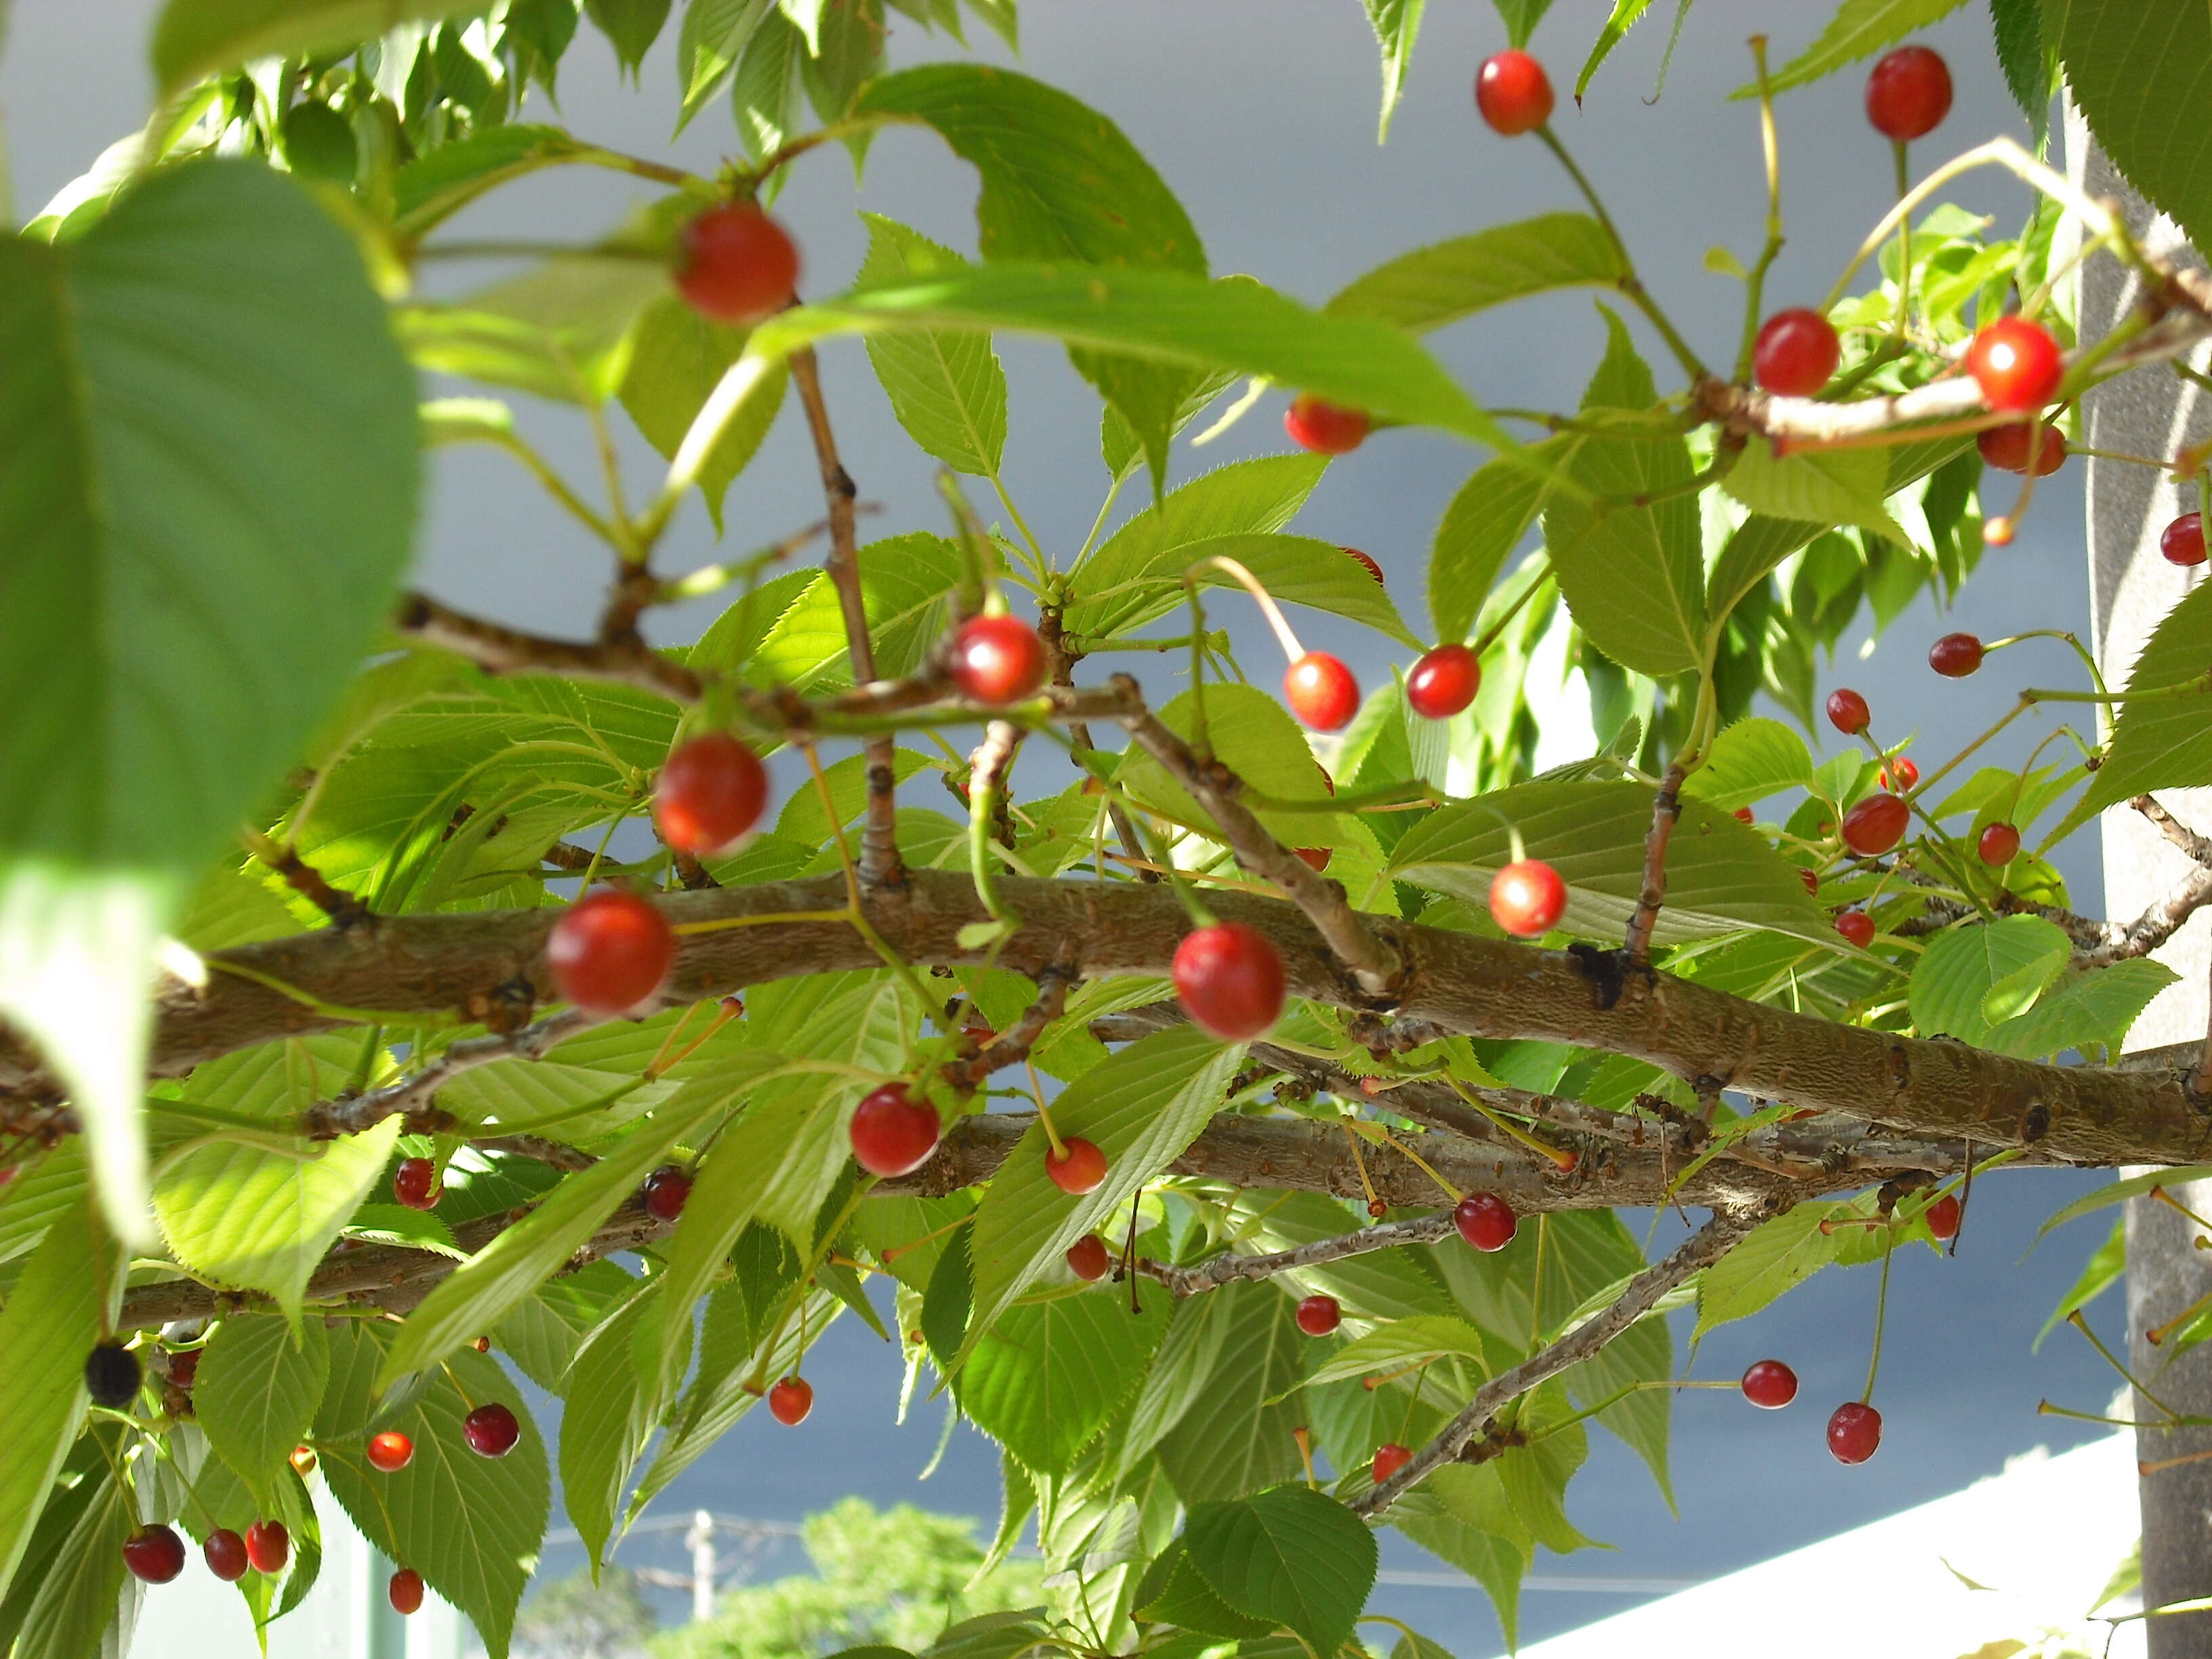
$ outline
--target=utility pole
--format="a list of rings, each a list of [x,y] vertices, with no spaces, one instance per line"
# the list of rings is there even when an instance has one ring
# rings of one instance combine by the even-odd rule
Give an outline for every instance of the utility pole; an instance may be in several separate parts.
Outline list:
[[[702,1623],[713,1618],[718,1565],[714,1540],[714,1522],[710,1512],[702,1510],[696,1511],[685,1540],[691,1553],[692,1623]]]
[[[2151,631],[2204,573],[2167,565],[2156,549],[2160,532],[2180,512],[2205,506],[2155,468],[2089,457],[2086,461],[2092,631],[2095,653],[2108,685],[2124,687]],[[2137,1198],[2125,1210],[2130,1366],[2176,1413],[2212,1417],[2212,1344],[2173,1358],[2148,1334],[2212,1291],[2212,1251],[2195,1248],[2201,1230],[2171,1206]],[[2137,1433],[2142,1527],[2142,1601],[2148,1607],[2212,1595],[2212,1429],[2142,1427]],[[2166,459],[2212,432],[2212,398],[2177,375],[2135,374],[2087,394],[2082,404],[2091,448]],[[2131,1051],[2182,1045],[2201,1054],[2208,1025],[2208,972],[2212,972],[2212,911],[2198,913],[2155,957],[2181,975],[2148,1009],[2129,1036]],[[2137,915],[2194,866],[2145,817],[2124,805],[2103,814],[2106,915]],[[2090,195],[2118,204],[2131,234],[2152,252],[2180,264],[2204,265],[2169,219],[2155,214],[2120,176],[2069,104],[2064,135],[2069,172]],[[2125,318],[2138,297],[2136,277],[2110,257],[2096,258],[2081,271],[2080,339],[2087,346]],[[2149,1659],[2212,1659],[2212,1612],[2147,1620]],[[2201,831],[2212,830],[2212,788],[2160,791],[2159,800],[2181,822]],[[2198,1215],[2212,1215],[2212,1181],[2174,1187],[2172,1196]],[[2163,1413],[2138,1393],[2132,1398],[2135,1421],[2154,1425]],[[2202,1461],[2154,1467],[2196,1453]]]

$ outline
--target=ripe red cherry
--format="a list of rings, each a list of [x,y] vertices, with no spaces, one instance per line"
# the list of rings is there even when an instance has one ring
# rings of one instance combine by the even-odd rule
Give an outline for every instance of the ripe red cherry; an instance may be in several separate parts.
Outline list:
[[[1285,414],[1285,430],[1293,442],[1309,452],[1333,455],[1350,453],[1363,444],[1370,427],[1364,411],[1335,405],[1309,393],[1297,396]]]
[[[2160,545],[2162,556],[2169,562],[2178,566],[2189,567],[2204,563],[2206,557],[2206,544],[2201,512],[2191,512],[2179,516],[2169,524],[2161,534]]]
[[[190,1389],[193,1385],[202,1349],[187,1349],[170,1354],[168,1364],[169,1382],[180,1389]]]
[[[1902,838],[1909,821],[1910,809],[1902,797],[1879,792],[1858,801],[1844,814],[1841,831],[1843,842],[1854,853],[1863,857],[1876,857],[1893,848]]]
[[[1962,1212],[1960,1201],[1956,1194],[1947,1194],[1928,1207],[1923,1215],[1933,1237],[1939,1242],[1946,1242],[1954,1237],[1959,1231]]]
[[[442,1194],[435,1162],[429,1158],[416,1157],[403,1159],[395,1171],[392,1188],[396,1202],[417,1212],[434,1209]]]
[[[1378,1486],[1388,1480],[1411,1461],[1412,1454],[1408,1448],[1395,1443],[1384,1443],[1377,1447],[1371,1463],[1371,1480]]]
[[[1474,651],[1464,644],[1449,643],[1436,647],[1420,658],[1407,677],[1406,698],[1415,714],[1430,720],[1446,720],[1471,706],[1480,684],[1480,662]]]
[[[383,1431],[371,1437],[366,1446],[366,1458],[372,1467],[382,1473],[394,1473],[404,1468],[411,1460],[414,1451],[411,1437],[398,1431]]]
[[[1857,691],[1845,688],[1832,692],[1826,700],[1826,711],[1829,719],[1837,730],[1847,735],[1856,735],[1867,730],[1870,718],[1870,711],[1865,698]]]
[[[1365,552],[1357,548],[1346,547],[1341,550],[1367,570],[1377,585],[1385,585],[1384,573],[1376,560]]]
[[[1931,669],[1940,675],[1948,678],[1964,678],[1975,672],[1982,664],[1984,653],[1983,644],[1975,635],[1961,632],[1942,635],[1930,648],[1929,660]]]
[[[1996,822],[1985,826],[1978,838],[1977,848],[1978,857],[1985,865],[1996,867],[2009,864],[2020,852],[2021,835],[2017,827],[2008,823]]]
[[[1326,872],[1333,858],[1333,849],[1325,848],[1303,848],[1294,849],[1295,855],[1317,873]]]
[[[682,1170],[674,1166],[666,1166],[653,1172],[643,1183],[641,1193],[645,1210],[656,1219],[673,1222],[680,1216],[693,1184],[692,1178]]]
[[[1923,137],[1941,124],[1950,108],[1953,94],[1951,78],[1944,58],[1929,48],[1916,45],[1899,47],[1885,55],[1873,69],[1866,86],[1865,106],[1869,119],[1877,131],[1893,140],[1908,141]]]
[[[934,1154],[940,1134],[940,1122],[935,1108],[914,1097],[905,1083],[891,1083],[876,1089],[860,1101],[851,1121],[849,1135],[854,1159],[867,1172],[884,1177],[902,1176],[920,1168]]]
[[[1870,945],[1875,932],[1875,922],[1867,912],[1852,910],[1840,913],[1834,921],[1835,931],[1851,945],[1863,950]]]
[[[961,624],[953,635],[950,650],[949,673],[963,695],[974,701],[995,707],[1019,702],[1036,694],[1044,684],[1049,673],[1043,645],[1035,629],[1019,617],[1001,615],[973,617]]]
[[[518,1443],[521,1434],[519,1421],[512,1410],[503,1403],[494,1402],[476,1407],[464,1419],[465,1437],[471,1449],[482,1457],[495,1458],[504,1456]]]
[[[2062,467],[2068,453],[2064,435],[2055,423],[2043,422],[2039,440],[2035,437],[2035,424],[2025,421],[1983,430],[1976,440],[1982,459],[1993,468],[2021,475],[2029,470],[2031,442],[2034,444],[2033,463],[2036,477],[2047,477]]]
[[[248,1528],[245,1540],[246,1554],[253,1568],[266,1576],[282,1572],[289,1557],[289,1531],[281,1521],[258,1521]]]
[[[1882,787],[1899,793],[1910,793],[1917,785],[1920,775],[1917,764],[1907,757],[1894,757],[1882,769],[1880,775]]]
[[[1881,1419],[1879,1413],[1870,1406],[1857,1402],[1847,1402],[1836,1408],[1826,1425],[1827,1447],[1838,1462],[1850,1466],[1865,1462],[1874,1455],[1880,1443]]]
[[[752,203],[744,201],[712,209],[691,220],[680,234],[681,254],[674,280],[679,294],[696,311],[720,322],[736,323],[753,320],[786,307],[793,298],[799,265],[797,249],[783,228]]]
[[[1261,1035],[1273,1025],[1281,1014],[1285,996],[1285,974],[1279,955],[1266,937],[1247,924],[1231,921],[1200,927],[1183,938],[1172,961],[1172,978],[1179,1001],[1193,1022],[1224,1042],[1246,1041]]]
[[[1731,815],[1738,821],[1747,825],[1755,823],[1755,815],[1749,806],[1735,808]]]
[[[580,898],[564,912],[547,938],[546,956],[558,994],[582,1012],[607,1018],[626,1014],[653,1000],[667,978],[674,961],[678,941],[670,924],[657,907],[637,895],[618,889],[601,888]]]
[[[1544,125],[1553,112],[1555,101],[1553,90],[1541,64],[1528,53],[1510,49],[1489,58],[1480,67],[1474,90],[1480,113],[1486,124],[1503,136],[1520,136]]]
[[[1537,938],[1552,930],[1563,916],[1567,896],[1564,882],[1549,865],[1539,860],[1525,859],[1505,865],[1495,873],[1490,887],[1488,901],[1492,918],[1507,933],[1521,938]]]
[[[1094,1143],[1077,1136],[1064,1140],[1065,1157],[1055,1158],[1048,1146],[1045,1160],[1046,1173],[1054,1184],[1072,1195],[1081,1196],[1093,1191],[1103,1180],[1109,1168],[1104,1154]]]
[[[1089,1234],[1079,1240],[1066,1252],[1066,1259],[1070,1268],[1078,1277],[1088,1282],[1096,1282],[1103,1279],[1109,1270],[1111,1261],[1109,1250],[1103,1240],[1095,1234]]]
[[[1770,1410],[1785,1407],[1796,1398],[1799,1382],[1794,1371],[1787,1364],[1772,1358],[1754,1362],[1743,1375],[1741,1386],[1746,1399],[1755,1407]]]
[[[1330,1334],[1338,1328],[1341,1317],[1340,1306],[1334,1297],[1318,1294],[1305,1297],[1296,1305],[1295,1318],[1299,1328],[1307,1336],[1318,1338]]]
[[[2057,343],[2042,326],[2022,317],[2001,317],[1977,333],[1966,355],[1965,365],[1976,381],[1984,401],[1992,410],[2021,411],[2037,410],[2049,404],[2063,380],[2063,365]]]
[[[171,1582],[182,1571],[185,1559],[185,1545],[178,1534],[166,1524],[155,1524],[143,1528],[131,1535],[123,1545],[124,1559],[131,1574],[144,1583],[158,1584]]]
[[[1517,1224],[1514,1211],[1505,1199],[1492,1193],[1474,1193],[1462,1198],[1455,1207],[1452,1219],[1463,1239],[1476,1249],[1489,1253],[1503,1249],[1513,1239]]]
[[[662,838],[674,851],[694,855],[711,854],[732,845],[753,829],[764,810],[768,792],[767,775],[753,749],[726,732],[712,732],[688,740],[672,753],[663,765],[655,787],[653,812]]]
[[[424,1600],[424,1583],[419,1572],[410,1568],[402,1568],[393,1572],[388,1581],[387,1594],[390,1605],[403,1616],[410,1615],[419,1610]]]
[[[237,1583],[249,1569],[250,1562],[245,1540],[234,1530],[219,1528],[209,1534],[203,1545],[204,1558],[210,1573],[227,1583]]]
[[[1326,652],[1308,652],[1291,663],[1285,673],[1285,697],[1292,713],[1310,728],[1326,732],[1342,730],[1358,712],[1361,696],[1355,676],[1340,659]]]
[[[1761,326],[1753,346],[1754,378],[1759,386],[1772,393],[1793,397],[1812,397],[1825,386],[1840,362],[1841,343],[1838,333],[1826,316],[1808,307],[1778,312]]]
[[[777,1420],[787,1426],[796,1426],[810,1414],[813,1401],[813,1391],[810,1384],[798,1376],[787,1376],[770,1387],[768,1396],[769,1409]]]

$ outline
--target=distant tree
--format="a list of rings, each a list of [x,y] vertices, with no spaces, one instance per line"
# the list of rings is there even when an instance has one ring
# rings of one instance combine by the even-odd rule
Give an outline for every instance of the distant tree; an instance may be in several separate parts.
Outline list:
[[[640,1659],[658,1625],[654,1612],[641,1593],[634,1575],[623,1568],[607,1568],[595,1585],[587,1569],[544,1586],[518,1613],[514,1632],[514,1659]]]

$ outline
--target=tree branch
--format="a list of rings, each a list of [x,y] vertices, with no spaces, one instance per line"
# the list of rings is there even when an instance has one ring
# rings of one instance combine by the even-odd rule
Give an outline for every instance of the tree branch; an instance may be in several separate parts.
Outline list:
[[[1668,769],[1656,797],[1651,826],[1647,835],[1641,892],[1626,933],[1624,947],[1629,967],[1639,972],[1649,966],[1651,938],[1666,896],[1665,860],[1672,831],[1680,815],[1680,793],[1686,773],[1679,760]]]
[[[301,1131],[310,1140],[325,1140],[363,1132],[392,1115],[404,1116],[417,1133],[441,1133],[458,1126],[450,1115],[430,1109],[436,1091],[458,1074],[482,1065],[506,1059],[538,1060],[562,1041],[598,1022],[592,1018],[570,1008],[514,1032],[458,1041],[412,1075],[373,1091],[315,1103],[301,1114]]]
[[[400,633],[466,657],[495,673],[543,672],[629,684],[686,704],[697,700],[703,687],[699,676],[684,665],[652,649],[635,635],[614,641],[568,641],[532,635],[459,612],[424,594],[411,592],[403,595],[394,623]]]
[[[1142,1257],[1133,1264],[1137,1272],[1163,1285],[1179,1297],[1215,1290],[1231,1282],[1261,1280],[1284,1271],[1327,1263],[1357,1255],[1405,1245],[1432,1243],[1452,1235],[1455,1225],[1449,1212],[1428,1216],[1382,1224],[1280,1251],[1250,1255],[1225,1252],[1193,1267],[1177,1267]]]

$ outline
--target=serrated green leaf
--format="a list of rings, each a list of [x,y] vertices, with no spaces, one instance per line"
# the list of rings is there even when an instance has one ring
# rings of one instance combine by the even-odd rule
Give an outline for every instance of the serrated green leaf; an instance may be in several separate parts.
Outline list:
[[[2045,7],[2045,27],[2055,29],[2067,88],[2094,136],[2124,174],[2154,206],[2171,215],[2197,248],[2212,244],[2212,135],[2200,121],[2171,118],[2170,112],[2194,110],[2212,94],[2212,8],[2183,0],[2179,4],[2142,6],[2122,0],[2072,0],[2068,5]]]
[[[1616,0],[1613,9],[1577,75],[1573,93],[1577,104],[1580,103],[1595,74],[1620,40],[1649,9],[1652,0]]]
[[[559,127],[517,123],[486,127],[422,154],[397,170],[392,181],[394,235],[416,242],[478,198],[503,184],[546,167],[592,159],[591,149]]]
[[[1479,1369],[1485,1369],[1482,1332],[1461,1319],[1431,1316],[1399,1319],[1343,1345],[1311,1371],[1306,1381],[1312,1385],[1397,1371],[1452,1358],[1471,1358]]]
[[[235,1315],[223,1319],[204,1352],[193,1392],[194,1413],[214,1449],[268,1508],[289,1468],[289,1455],[307,1436],[328,1382],[330,1362],[327,1334],[319,1321],[289,1322],[276,1315]]]
[[[620,400],[647,439],[664,458],[674,458],[695,418],[725,370],[742,355],[746,331],[708,321],[675,295],[664,295],[647,307],[638,320],[619,391]],[[696,480],[719,529],[726,489],[756,454],[780,410],[787,377],[780,366],[736,419],[727,424],[700,468]]]
[[[1717,1326],[1753,1315],[1814,1273],[1837,1261],[1848,1241],[1845,1233],[1823,1234],[1821,1224],[1838,1206],[1824,1203],[1802,1204],[1762,1224],[1717,1262],[1703,1271],[1698,1291],[1698,1316],[1692,1340],[1693,1344]]]
[[[965,1414],[1024,1465],[1041,1475],[1064,1475],[1107,1421],[1136,1389],[1165,1328],[1170,1305],[1164,1298],[1146,1298],[1142,1313],[1132,1313],[1123,1298],[1109,1290],[1036,1299],[1006,1309],[972,1342],[953,1384]]]
[[[1372,318],[1419,334],[1521,297],[1574,286],[1616,286],[1626,274],[1619,252],[1599,223],[1585,214],[1560,212],[1509,223],[1398,256],[1340,289],[1323,307],[1328,314]]]
[[[169,0],[153,33],[152,52],[155,76],[165,97],[203,76],[264,58],[299,58],[325,53],[373,39],[406,21],[460,17],[490,10],[493,0]]]
[[[2075,1312],[2084,1308],[2124,1277],[2126,1267],[2126,1224],[2124,1217],[2116,1218],[2110,1233],[2091,1256],[2080,1276],[2058,1303],[2039,1331],[2031,1350],[2039,1350],[2044,1340]]]
[[[1223,1601],[1189,1561],[1185,1546],[1179,1539],[1157,1557],[1139,1583],[1133,1602],[1133,1615],[1139,1623],[1168,1624],[1211,1638],[1248,1639],[1267,1636],[1276,1628],[1274,1622],[1237,1613]]]
[[[690,0],[678,33],[678,71],[683,101],[676,129],[679,131],[732,76],[745,47],[763,19],[775,7],[775,0]]]
[[[2054,843],[2109,805],[2151,790],[2202,785],[2212,769],[2212,685],[2122,704],[2103,763],[2081,798],[2046,842]],[[2189,592],[2156,628],[2130,678],[2129,695],[2163,690],[2208,679],[2207,663],[2212,661],[2212,585],[2201,584]]]
[[[1908,539],[1882,503],[1888,470],[1885,452],[1877,449],[1820,451],[1776,459],[1765,439],[1753,435],[1723,481],[1725,492],[1756,513],[1778,520],[1859,526],[1890,541],[1905,544]]]
[[[584,0],[584,10],[614,46],[618,64],[635,74],[665,24],[671,8],[671,0]]]
[[[902,428],[922,449],[959,472],[988,477],[997,475],[1006,435],[1006,389],[1004,373],[987,333],[966,330],[926,330],[870,335],[866,342],[870,361]],[[855,280],[858,286],[896,284],[963,268],[967,262],[949,249],[879,214],[862,214],[870,231],[869,252]]]
[[[1996,56],[2008,88],[2029,123],[2033,140],[2039,146],[2046,137],[2057,65],[2055,51],[2045,37],[2041,0],[1990,0],[1990,9]]]
[[[1506,557],[1520,542],[1553,492],[1552,480],[1510,459],[1494,459],[1472,475],[1448,506],[1432,541],[1427,596],[1440,640],[1457,641],[1468,637]],[[1530,456],[1548,466],[1567,470],[1581,439],[1564,434],[1530,447]]]
[[[1931,939],[1913,969],[1909,992],[1909,1006],[1916,1029],[1922,1036],[1942,1036],[1978,1044],[2002,1016],[1990,1006],[1991,998],[2009,982],[2018,994],[2031,996],[2054,983],[2071,952],[2071,942],[2056,925],[2036,916],[2017,915],[1950,928]]]
[[[0,1310],[0,1348],[9,1362],[0,1372],[0,1419],[9,1425],[0,1438],[0,1596],[8,1593],[58,1474],[84,1419],[87,1401],[82,1378],[86,1358],[101,1334],[103,1314],[97,1273],[87,1270],[96,1251],[89,1212],[81,1202],[56,1218]]]
[[[1369,1252],[1297,1270],[1282,1281],[1335,1296],[1348,1313],[1373,1319],[1401,1321],[1454,1313],[1451,1297],[1409,1249]],[[1364,1221],[1354,1218],[1343,1203],[1317,1193],[1270,1194],[1238,1199],[1232,1210],[1237,1237],[1264,1251],[1293,1249],[1345,1233]]]
[[[1297,1328],[1289,1300],[1265,1284],[1236,1283],[1208,1295],[1222,1300],[1224,1326],[1213,1369],[1182,1414],[1158,1443],[1161,1466],[1186,1504],[1233,1498],[1293,1478],[1302,1467],[1292,1431],[1304,1422],[1303,1410],[1289,1395],[1302,1377],[1307,1340]]]
[[[561,1395],[568,1391],[567,1374],[580,1343],[635,1284],[632,1275],[604,1259],[544,1285],[491,1332],[495,1343],[532,1382],[551,1395]]]
[[[1376,33],[1381,52],[1382,99],[1378,125],[1378,143],[1387,139],[1390,122],[1401,92],[1418,35],[1426,0],[1364,0],[1369,19]]]
[[[1765,717],[1747,717],[1724,728],[1714,740],[1705,766],[1688,778],[1684,793],[1726,811],[1749,806],[1784,791],[1812,787],[1812,758],[1803,740],[1792,728]]]
[[[81,1659],[112,1650],[104,1638],[108,1633],[128,1628],[143,1592],[138,1582],[126,1574],[122,1548],[136,1522],[130,1492],[103,1474],[88,1478],[92,1492],[54,1553],[53,1568],[34,1586],[11,1659]],[[109,1445],[110,1455],[120,1455],[120,1446]],[[112,1431],[95,1430],[104,1441]]]
[[[1347,1639],[1375,1580],[1380,1554],[1372,1533],[1336,1499],[1303,1486],[1286,1486],[1244,1498],[1193,1506],[1182,1536],[1188,1560],[1209,1585],[1231,1608],[1293,1630],[1318,1654],[1333,1654]]]
[[[1768,78],[1769,89],[1775,94],[1814,82],[1936,22],[1964,3],[1966,0],[1844,0],[1816,42]],[[1730,96],[1738,100],[1757,97],[1759,89],[1755,82],[1739,87]]]
[[[1784,560],[1819,537],[1828,527],[1823,524],[1753,515],[1729,536],[1709,576],[1707,615],[1716,621],[1729,617],[1746,596],[1760,585]]]
[[[2037,998],[2032,1009],[1993,1025],[1983,1041],[1993,1051],[2037,1059],[2050,1059],[2075,1048],[2090,1051],[2100,1046],[2115,1056],[2120,1052],[2128,1030],[2153,998],[2179,978],[2172,969],[2147,957],[2121,961],[2100,969],[2067,969]]]
[[[656,1415],[640,1397],[638,1369],[634,1352],[636,1339],[649,1316],[658,1314],[660,1280],[645,1282],[589,1335],[575,1353],[560,1432],[560,1467],[562,1501],[596,1573],[620,1509],[623,1494],[656,1426]]]

